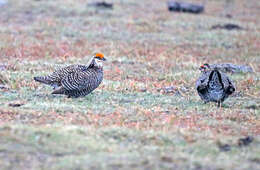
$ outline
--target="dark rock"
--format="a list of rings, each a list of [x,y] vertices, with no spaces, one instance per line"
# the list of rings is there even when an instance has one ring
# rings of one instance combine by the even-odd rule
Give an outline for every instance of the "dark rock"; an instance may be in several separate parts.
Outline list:
[[[252,143],[254,138],[252,136],[248,136],[244,138],[240,138],[238,141],[238,146],[242,147],[243,146],[247,146],[251,143]]]
[[[10,88],[8,86],[1,84],[0,85],[0,89],[4,90],[8,90]]]
[[[226,152],[231,150],[231,146],[228,144],[218,144],[218,146],[220,150],[221,151],[222,151]]]
[[[212,25],[211,29],[218,29],[233,30],[242,30],[243,28],[235,24],[228,24],[220,25],[222,24],[218,24],[213,26]]]
[[[227,18],[231,18],[234,17],[230,14],[227,14],[226,17]]]
[[[165,80],[165,77],[160,77],[156,80],[161,81]]]
[[[25,104],[23,103],[9,103],[8,106],[13,107],[19,107]]]
[[[95,2],[88,5],[93,6],[97,8],[108,9],[113,9],[113,4],[112,3],[108,3],[104,1],[100,2]]]
[[[180,2],[172,1],[168,1],[168,9],[169,11],[180,12],[184,12],[198,14],[203,12],[204,10],[204,6],[200,5],[198,5],[190,3]]]
[[[260,105],[254,104],[252,104],[245,107],[247,109],[251,109],[256,110],[260,109]]]
[[[140,91],[142,92],[146,92],[148,90],[145,88],[141,88]]]
[[[162,161],[167,162],[173,162],[173,159],[170,157],[166,156],[162,156],[161,159]]]
[[[248,160],[250,160],[250,161],[260,164],[260,158],[252,158]]]

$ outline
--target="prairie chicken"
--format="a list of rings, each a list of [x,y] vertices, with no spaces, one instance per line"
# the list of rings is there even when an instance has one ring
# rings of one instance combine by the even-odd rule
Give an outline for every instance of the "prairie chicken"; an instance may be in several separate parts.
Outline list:
[[[70,98],[71,97],[75,97],[85,96],[92,92],[94,90],[99,86],[103,79],[103,68],[102,61],[106,60],[103,54],[99,53],[96,53],[90,60],[87,65],[72,65],[59,69],[55,70],[52,74],[45,76],[38,77],[34,77],[34,80],[39,82],[45,84],[52,86],[54,90],[51,94],[61,94],[66,95]]]
[[[217,68],[211,69],[209,64],[205,64],[200,67],[202,74],[199,78],[196,83],[196,88],[198,93],[201,98],[205,103],[210,102],[217,102],[219,106],[230,95],[235,92],[235,87],[233,83],[225,73],[220,72]]]

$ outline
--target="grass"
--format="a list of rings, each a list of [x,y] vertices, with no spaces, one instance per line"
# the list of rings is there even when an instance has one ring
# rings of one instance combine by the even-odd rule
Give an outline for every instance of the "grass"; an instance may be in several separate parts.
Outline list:
[[[242,168],[254,168],[258,163],[259,159],[256,159],[259,154],[257,151],[252,153],[253,146],[242,148],[238,147],[235,138],[228,138],[231,145],[231,151],[227,152],[220,152],[214,140],[210,140],[201,138],[201,134],[196,133],[190,134],[186,131],[180,131],[176,133],[158,132],[151,130],[144,132],[131,129],[118,127],[113,127],[97,129],[92,127],[60,126],[39,129],[34,127],[14,126],[12,128],[8,127],[3,127],[0,135],[4,137],[1,147],[1,151],[6,157],[1,159],[10,160],[20,158],[22,162],[16,162],[16,167],[23,166],[23,161],[33,160],[32,164],[28,164],[28,168],[33,169],[46,168],[48,164],[51,165],[51,169],[79,169],[85,166],[98,169],[103,168],[111,169],[118,168],[136,168],[141,167],[145,168],[154,167],[165,169],[176,168],[196,168],[200,167],[211,168],[234,168],[241,167],[240,163],[244,164]],[[230,163],[231,158],[235,163]],[[10,165],[6,167],[11,167],[15,165]]]
[[[73,0],[40,1],[26,0],[22,2],[10,0],[6,7],[1,7],[0,32],[0,136],[0,169],[169,169],[257,169],[260,161],[260,139],[259,135],[260,95],[260,51],[259,47],[260,29],[258,18],[260,14],[256,7],[260,5],[257,0],[246,2],[239,0],[234,2],[230,11],[225,10],[226,1],[207,1],[205,14],[197,15],[168,12],[164,1],[114,1],[114,10],[99,10],[87,5],[90,1]],[[102,51],[109,59],[104,65],[104,80],[100,87],[86,97],[74,99],[51,95],[51,88],[32,81],[34,76],[49,74],[56,68],[71,64],[86,63],[89,57],[96,51]],[[217,108],[215,103],[203,104],[195,90],[195,82],[199,75],[198,67],[204,62],[213,63],[223,63],[228,62],[251,65],[255,73],[229,75],[236,85],[236,93],[225,101],[222,108]],[[224,23],[236,23],[245,29],[239,31],[211,30],[211,26]],[[247,136],[253,136],[253,142],[246,146],[239,146],[238,140]],[[165,93],[162,89],[169,86],[175,87],[172,93]],[[232,18],[226,18],[223,13],[231,13]],[[13,107],[9,104],[20,104],[20,107]],[[223,149],[226,144],[228,149]]]

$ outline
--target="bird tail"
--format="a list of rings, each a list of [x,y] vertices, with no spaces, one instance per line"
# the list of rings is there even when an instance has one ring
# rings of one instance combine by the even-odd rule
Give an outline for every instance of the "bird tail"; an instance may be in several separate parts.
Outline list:
[[[64,87],[63,88],[62,86],[54,90],[51,94],[65,94],[66,91]]]
[[[48,77],[44,76],[40,77],[34,77],[34,80],[44,84],[48,84],[48,86],[51,82],[52,81],[48,80]]]
[[[226,93],[230,95],[235,92],[235,88],[233,87],[229,87],[226,92],[228,92]]]

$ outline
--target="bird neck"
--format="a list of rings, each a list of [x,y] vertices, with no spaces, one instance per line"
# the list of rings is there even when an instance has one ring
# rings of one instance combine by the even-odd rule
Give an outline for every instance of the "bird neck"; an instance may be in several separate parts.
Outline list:
[[[86,68],[103,68],[102,60],[101,62],[100,60],[93,57],[89,60],[89,61],[86,66],[88,67]]]
[[[91,67],[92,66],[93,67],[102,69],[103,68],[103,64],[102,61],[101,61],[98,59],[94,58],[92,61]]]

